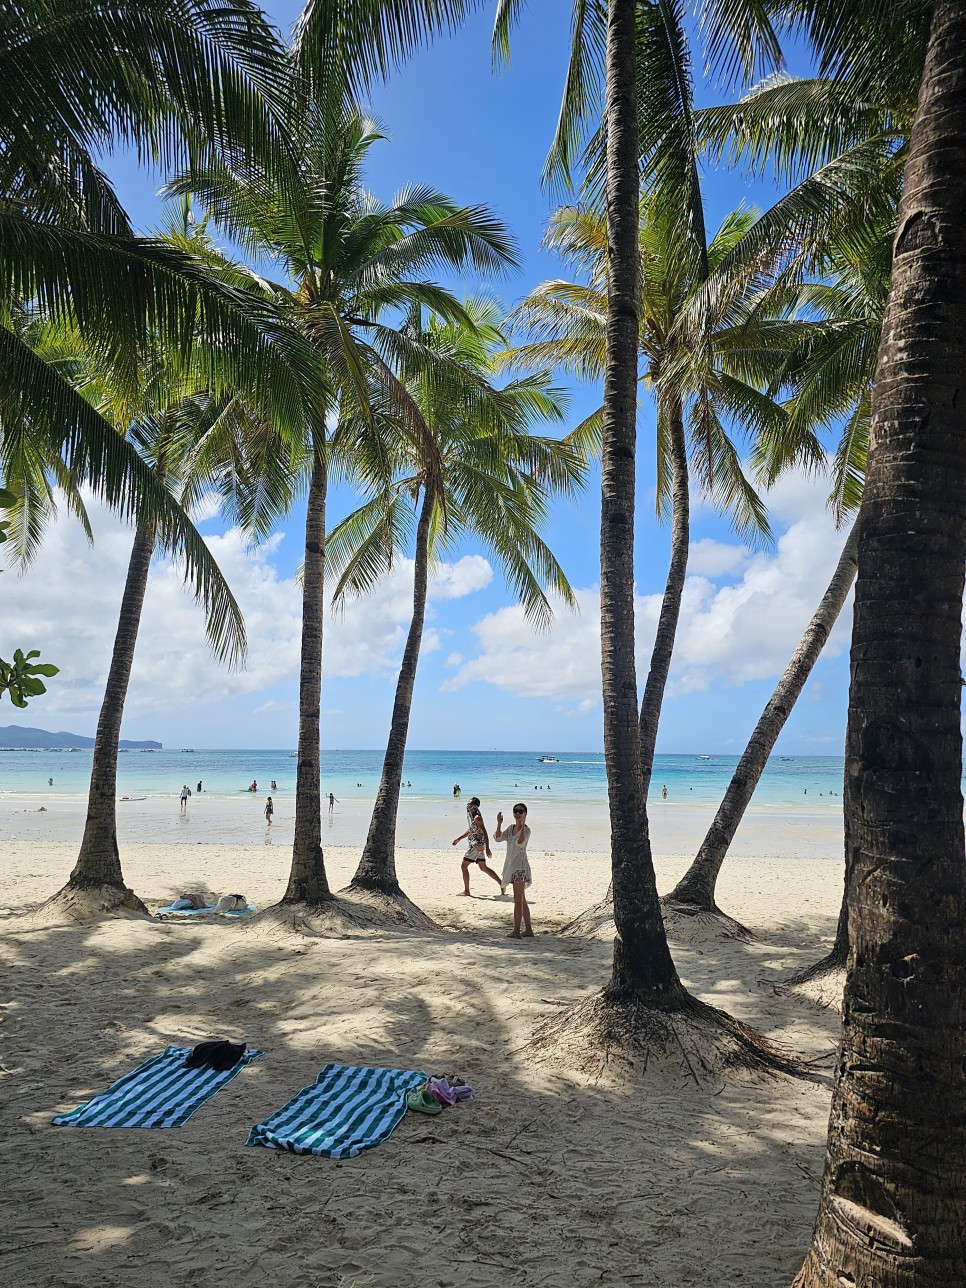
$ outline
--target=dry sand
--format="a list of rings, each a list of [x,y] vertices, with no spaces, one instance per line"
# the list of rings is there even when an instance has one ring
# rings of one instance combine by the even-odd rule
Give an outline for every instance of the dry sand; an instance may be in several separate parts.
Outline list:
[[[0,945],[4,976],[0,1036],[0,1191],[4,1208],[0,1285],[270,1285],[314,1288],[363,1282],[386,1288],[527,1285],[617,1285],[786,1288],[800,1264],[816,1210],[830,1095],[827,1083],[743,1076],[698,1087],[686,1075],[588,1078],[536,1060],[526,1044],[536,1024],[599,988],[610,968],[610,944],[548,934],[602,894],[608,873],[602,854],[535,851],[532,899],[535,940],[507,941],[511,904],[474,870],[472,900],[454,898],[460,884],[456,850],[407,850],[398,856],[402,885],[442,928],[323,939],[237,922],[177,924],[115,919],[87,925],[44,925],[24,915],[62,883],[77,853],[74,841],[43,840],[25,828],[26,839],[0,842]],[[831,940],[842,887],[833,826],[826,858],[729,858],[721,880],[720,902],[755,932],[755,941],[672,944],[679,970],[693,991],[809,1057],[829,1057],[837,1037],[837,1014],[774,993],[767,982],[822,955]],[[383,1146],[343,1163],[244,1147],[248,1129],[311,1081],[327,1060],[459,1072],[476,1088],[477,1100],[430,1118],[409,1114]],[[50,1115],[74,1106],[168,1043],[188,1044],[213,1036],[243,1038],[266,1053],[176,1131],[53,1129]],[[284,824],[271,846],[124,844],[126,879],[153,907],[187,887],[244,892],[262,907],[282,894],[287,868]],[[333,886],[347,882],[359,852],[352,846],[325,851]],[[796,831],[773,820],[762,848],[795,854]],[[685,864],[669,857],[658,862],[659,886],[667,890]]]

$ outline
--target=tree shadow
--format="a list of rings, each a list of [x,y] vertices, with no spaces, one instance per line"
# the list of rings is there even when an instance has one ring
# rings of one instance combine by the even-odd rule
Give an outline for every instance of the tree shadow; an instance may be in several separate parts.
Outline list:
[[[511,944],[500,930],[374,932],[348,940],[250,933],[243,922],[121,923],[28,927],[7,920],[1,950],[5,965],[0,1161],[6,1198],[16,1216],[0,1255],[3,1278],[19,1284],[207,1284],[227,1275],[235,1282],[325,1285],[356,1277],[389,1288],[423,1285],[647,1283],[669,1288],[698,1283],[753,1283],[759,1288],[786,1288],[807,1242],[815,1209],[828,1106],[826,1091],[783,1079],[721,1085],[716,1095],[673,1080],[594,1087],[565,1069],[534,1064],[528,1040],[536,1024],[599,989],[609,969],[610,944],[566,942],[551,934]],[[330,1060],[460,1073],[476,1088],[477,1100],[430,1119],[410,1114],[381,1148],[342,1163],[244,1147],[248,1128],[282,1106]],[[222,1036],[249,1042],[266,1052],[178,1130],[150,1131],[52,1128],[51,1114],[73,1107],[164,1046]],[[690,945],[677,962],[691,989],[781,1039],[803,1026],[800,1005],[753,988],[763,946],[735,944],[721,957]],[[812,1016],[814,1047],[826,1037]]]

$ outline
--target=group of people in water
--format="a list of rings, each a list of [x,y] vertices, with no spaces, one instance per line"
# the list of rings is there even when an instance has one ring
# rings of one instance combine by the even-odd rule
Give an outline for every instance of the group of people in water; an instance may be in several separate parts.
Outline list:
[[[527,806],[520,801],[512,807],[513,822],[505,828],[502,810],[497,812],[493,841],[506,844],[506,855],[500,876],[489,866],[486,860],[492,858],[490,838],[482,815],[480,798],[473,796],[466,806],[467,829],[452,841],[454,847],[465,839],[467,848],[461,860],[464,889],[457,893],[462,897],[470,897],[470,866],[475,863],[477,868],[500,886],[500,894],[504,896],[508,887],[512,887],[514,900],[513,925],[509,938],[518,939],[533,936],[529,905],[526,898],[526,890],[533,882],[527,851],[531,830],[527,822]]]

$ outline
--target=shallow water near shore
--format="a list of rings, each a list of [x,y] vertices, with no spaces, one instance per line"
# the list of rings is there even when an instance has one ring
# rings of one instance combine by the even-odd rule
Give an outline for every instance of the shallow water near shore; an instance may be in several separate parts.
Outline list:
[[[405,794],[421,799],[452,798],[454,784],[461,784],[463,798],[476,794],[484,800],[503,799],[515,793],[582,801],[606,801],[606,780],[603,754],[530,751],[412,751],[407,753],[404,770]],[[186,782],[194,792],[200,780],[207,795],[236,798],[255,780],[260,792],[268,792],[273,779],[279,785],[272,795],[294,795],[296,759],[290,750],[166,749],[157,751],[121,751],[118,764],[118,796],[174,797]],[[87,795],[92,750],[0,751],[0,792],[41,797]],[[755,795],[756,804],[786,807],[840,800],[844,761],[837,757],[771,757]],[[720,801],[737,764],[738,757],[699,754],[656,756],[650,795],[659,800],[666,785],[669,801],[700,806]],[[372,799],[378,785],[384,752],[373,750],[327,750],[322,753],[320,781],[323,789],[342,800]]]

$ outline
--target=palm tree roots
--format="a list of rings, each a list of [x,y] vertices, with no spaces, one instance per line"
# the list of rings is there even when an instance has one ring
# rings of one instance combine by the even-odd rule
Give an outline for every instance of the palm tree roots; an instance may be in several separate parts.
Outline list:
[[[51,924],[74,921],[81,922],[106,916],[121,917],[150,917],[149,911],[134,891],[128,888],[111,884],[80,884],[69,881],[65,886],[27,916],[36,923]]]
[[[605,990],[548,1019],[535,1030],[527,1049],[536,1062],[570,1070],[597,1084],[607,1082],[626,1084],[628,1080],[659,1079],[695,1089],[718,1089],[735,1076],[815,1076],[803,1060],[771,1043],[765,1036],[731,1016],[687,994],[683,1006],[671,1011],[656,1008],[638,997],[615,997]]]
[[[724,912],[715,903],[707,907],[674,899],[669,895],[660,899],[661,910],[668,938],[679,943],[703,943],[709,940],[751,942],[755,937],[751,930]]]

